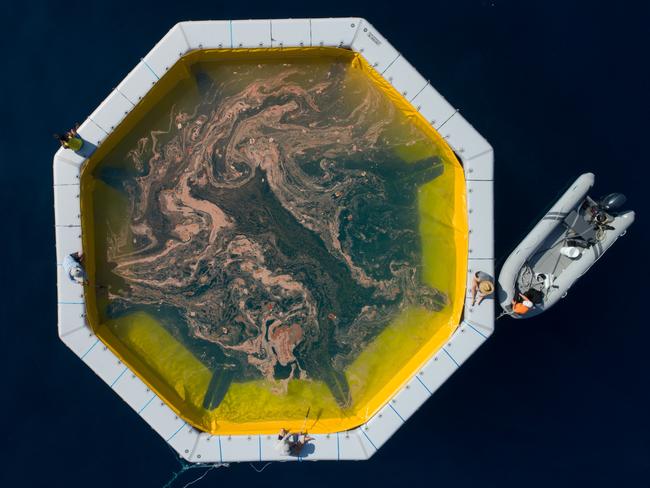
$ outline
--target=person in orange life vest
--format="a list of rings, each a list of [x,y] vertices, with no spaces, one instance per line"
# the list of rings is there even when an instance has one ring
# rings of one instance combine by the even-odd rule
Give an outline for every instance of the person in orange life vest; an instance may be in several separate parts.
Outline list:
[[[512,308],[513,312],[519,315],[523,315],[529,312],[534,306],[533,302],[525,295],[520,293],[518,294],[521,300],[514,299],[512,301]]]

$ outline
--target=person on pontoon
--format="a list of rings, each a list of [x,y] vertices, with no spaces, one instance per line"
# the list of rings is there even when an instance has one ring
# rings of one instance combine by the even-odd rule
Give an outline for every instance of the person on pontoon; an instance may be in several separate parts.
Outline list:
[[[512,303],[512,308],[513,312],[519,315],[523,315],[529,312],[534,306],[533,302],[525,295],[521,293],[518,293],[518,298],[513,298]]]
[[[315,439],[307,434],[307,432],[299,432],[295,441],[291,443],[290,448],[290,454],[294,456],[299,456],[303,448],[309,441]]]
[[[473,275],[471,288],[472,300],[472,306],[474,306],[476,302],[476,296],[479,295],[478,304],[479,306],[483,300],[494,293],[494,280],[490,275],[482,271],[478,271]]]
[[[76,152],[80,150],[83,146],[84,142],[77,132],[78,124],[75,124],[75,126],[63,135],[55,134],[54,137],[58,140],[62,147],[72,150]]]
[[[283,428],[280,431],[278,435],[278,440],[275,446],[276,451],[277,451],[281,454],[286,455],[290,455],[291,445],[291,435],[288,430]]]
[[[85,272],[83,266],[83,256],[76,252],[66,256],[62,264],[67,277],[72,281],[77,284],[81,284],[82,285],[86,283]]]
[[[288,430],[283,428],[278,435],[278,442],[276,443],[275,448],[278,452],[284,455],[291,455],[298,456],[307,442],[314,439],[306,433],[300,432],[295,434],[296,438],[292,440],[293,435]]]

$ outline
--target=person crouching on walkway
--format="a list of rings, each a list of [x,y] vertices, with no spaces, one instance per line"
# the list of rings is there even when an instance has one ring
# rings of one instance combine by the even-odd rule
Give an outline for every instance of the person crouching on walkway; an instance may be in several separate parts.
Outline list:
[[[472,302],[473,307],[476,303],[477,294],[479,295],[478,304],[479,306],[483,300],[494,293],[494,280],[490,275],[482,271],[478,271],[473,275],[471,288]]]
[[[67,276],[73,283],[83,285],[87,284],[85,272],[83,266],[83,257],[80,253],[76,252],[65,256],[62,265]]]
[[[294,434],[291,434],[288,430],[283,428],[278,435],[278,441],[275,446],[275,448],[280,454],[285,455],[299,456],[306,443],[314,439],[306,433],[300,432],[294,435],[296,436],[295,440],[291,439]]]
[[[295,441],[291,443],[290,448],[290,454],[294,456],[299,456],[303,448],[309,441],[315,439],[309,436],[306,432],[299,432]]]
[[[58,140],[62,147],[72,150],[76,152],[80,150],[83,146],[84,142],[77,132],[78,124],[75,125],[75,126],[63,135],[55,134],[54,137]]]

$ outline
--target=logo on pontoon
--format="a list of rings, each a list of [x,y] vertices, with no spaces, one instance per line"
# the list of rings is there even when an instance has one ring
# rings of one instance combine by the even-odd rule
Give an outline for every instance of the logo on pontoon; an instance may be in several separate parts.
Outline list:
[[[367,34],[370,39],[377,45],[381,45],[381,41],[374,35],[370,32],[367,33]]]

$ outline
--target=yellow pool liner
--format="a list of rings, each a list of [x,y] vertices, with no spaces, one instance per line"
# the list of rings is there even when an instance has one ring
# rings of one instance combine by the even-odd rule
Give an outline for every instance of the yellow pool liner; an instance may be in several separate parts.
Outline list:
[[[366,422],[440,349],[458,326],[464,302],[468,244],[468,231],[464,171],[449,146],[416,109],[358,54],[344,49],[321,48],[277,48],[202,50],[186,54],[170,69],[99,147],[83,168],[81,178],[81,204],[82,238],[89,284],[85,289],[88,321],[100,340],[162,399],[179,416],[198,429],[218,435],[254,434],[272,434],[283,428],[298,430],[306,428],[313,433],[328,433],[352,429]],[[189,76],[188,67],[197,62],[216,61],[297,59],[324,57],[349,61],[351,70],[361,70],[393,103],[407,118],[431,140],[444,167],[442,175],[421,187],[418,199],[423,256],[423,278],[427,284],[446,293],[450,299],[448,304],[440,313],[417,309],[406,310],[379,334],[345,371],[353,398],[353,406],[345,410],[339,408],[327,387],[321,381],[291,380],[285,384],[263,380],[232,384],[221,404],[211,412],[200,407],[212,372],[151,316],[141,312],[103,323],[94,287],[97,258],[95,212],[102,212],[102,218],[119,218],[119,204],[112,208],[112,216],[94,205],[94,197],[117,198],[108,187],[92,176],[93,169],[179,81]],[[414,161],[431,155],[431,146],[413,146],[398,151],[398,156],[405,161]]]

